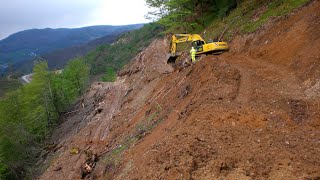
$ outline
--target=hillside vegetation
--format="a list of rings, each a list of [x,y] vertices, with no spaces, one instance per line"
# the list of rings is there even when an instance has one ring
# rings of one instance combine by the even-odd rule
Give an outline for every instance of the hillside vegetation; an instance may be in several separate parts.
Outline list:
[[[253,32],[270,20],[271,17],[274,17],[286,15],[294,9],[304,5],[311,0],[266,0],[268,1],[260,0],[224,0],[226,1],[214,0],[210,1],[206,0],[198,0],[194,1],[190,0],[172,0],[168,1],[146,0],[147,5],[157,10],[148,13],[149,18],[158,20],[158,23],[164,25],[166,28],[166,32],[173,33],[198,33],[203,32],[205,38],[218,40],[223,34],[222,38],[230,41],[234,35],[241,33],[248,33]]]
[[[278,17],[284,16],[289,14],[293,10],[305,4],[311,0],[278,0],[260,1],[245,1],[239,5],[237,9],[231,11],[227,17],[220,19],[215,19],[206,27],[204,35],[205,38],[213,38],[217,39],[221,38],[228,41],[231,41],[235,35],[247,33],[251,33],[262,27],[267,23]]]
[[[43,152],[43,145],[45,137],[50,133],[52,129],[58,122],[60,114],[68,110],[78,96],[82,94],[87,85],[89,72],[88,68],[81,59],[76,59],[69,62],[61,74],[56,74],[49,71],[46,62],[39,62],[34,68],[34,73],[32,82],[23,86],[16,90],[9,93],[0,100],[0,179],[21,179],[30,169],[30,165],[34,164],[37,159]]]
[[[164,30],[162,26],[154,23],[146,25],[141,29],[128,32],[123,35],[119,37],[118,41],[112,44],[108,44],[100,46],[94,51],[88,53],[85,57],[86,62],[90,65],[90,75],[100,75],[106,73],[102,79],[102,80],[106,81],[110,81],[106,79],[115,79],[113,78],[108,78],[115,76],[116,71],[120,70],[123,66],[127,64],[138,52],[143,50],[147,46],[156,38],[162,37],[160,33]]]

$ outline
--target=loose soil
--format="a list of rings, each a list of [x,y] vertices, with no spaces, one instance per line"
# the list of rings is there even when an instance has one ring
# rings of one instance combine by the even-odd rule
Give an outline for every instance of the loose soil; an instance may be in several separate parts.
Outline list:
[[[253,34],[239,35],[231,43],[231,51],[217,56],[204,56],[194,65],[176,70],[166,63],[170,40],[164,39],[154,41],[149,47],[139,53],[134,60],[121,71],[116,83],[94,83],[70,113],[65,116],[65,120],[52,136],[53,147],[49,154],[40,164],[49,166],[39,179],[213,179],[320,179],[320,29],[320,1],[315,1],[283,18],[275,19]],[[91,172],[84,173],[84,167],[93,154],[98,157],[90,162]]]

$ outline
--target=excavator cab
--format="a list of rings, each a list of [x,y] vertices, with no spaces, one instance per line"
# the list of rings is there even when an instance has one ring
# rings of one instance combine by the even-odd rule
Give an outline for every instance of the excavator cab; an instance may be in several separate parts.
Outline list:
[[[206,43],[204,41],[198,40],[197,41],[193,41],[192,44],[192,46],[196,49],[197,53],[204,51],[203,50],[203,45]]]

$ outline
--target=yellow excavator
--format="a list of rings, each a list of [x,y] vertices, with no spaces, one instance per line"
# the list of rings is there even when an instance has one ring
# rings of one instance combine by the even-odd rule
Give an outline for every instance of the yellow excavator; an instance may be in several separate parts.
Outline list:
[[[175,61],[179,55],[180,54],[176,52],[177,50],[177,44],[179,43],[188,42],[192,42],[192,46],[196,49],[196,55],[207,54],[220,54],[224,52],[229,50],[229,47],[227,42],[218,41],[216,42],[211,42],[207,43],[203,40],[201,36],[197,34],[175,34],[172,36],[171,43],[171,48],[169,56],[167,63],[175,63]]]

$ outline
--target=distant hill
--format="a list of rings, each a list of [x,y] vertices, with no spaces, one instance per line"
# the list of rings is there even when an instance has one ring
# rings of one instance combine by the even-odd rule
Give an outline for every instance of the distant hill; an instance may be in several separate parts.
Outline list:
[[[136,25],[112,26],[107,25],[101,26],[94,26],[79,28],[69,29],[65,28],[55,29],[48,28],[44,29],[32,29],[19,32],[11,35],[7,38],[0,41],[0,64],[5,64],[9,62],[12,64],[20,63],[24,61],[32,59],[37,56],[50,53],[57,50],[81,45],[100,38],[108,36],[116,36],[124,32],[142,27],[144,24],[134,24]]]
[[[87,43],[72,47],[58,50],[40,56],[44,59],[48,61],[48,65],[50,69],[61,69],[67,62],[69,60],[79,56],[83,56],[87,54],[88,52],[93,50],[97,47],[103,44],[110,44],[117,40],[118,36],[118,34],[114,34],[112,35],[108,35],[94,40]]]
[[[56,69],[60,69],[64,67],[69,60],[77,57],[86,55],[89,52],[96,49],[99,46],[105,44],[110,44],[117,40],[117,39],[119,35],[120,34],[116,33],[114,34],[105,36],[91,41],[87,43],[67,48],[61,49],[56,50],[39,56],[41,57],[41,58],[46,60],[48,63],[48,65],[51,70]],[[19,71],[22,72],[26,73],[31,71],[33,66],[33,61],[36,59],[34,58],[25,61],[19,62],[17,62],[14,66],[14,68]]]

